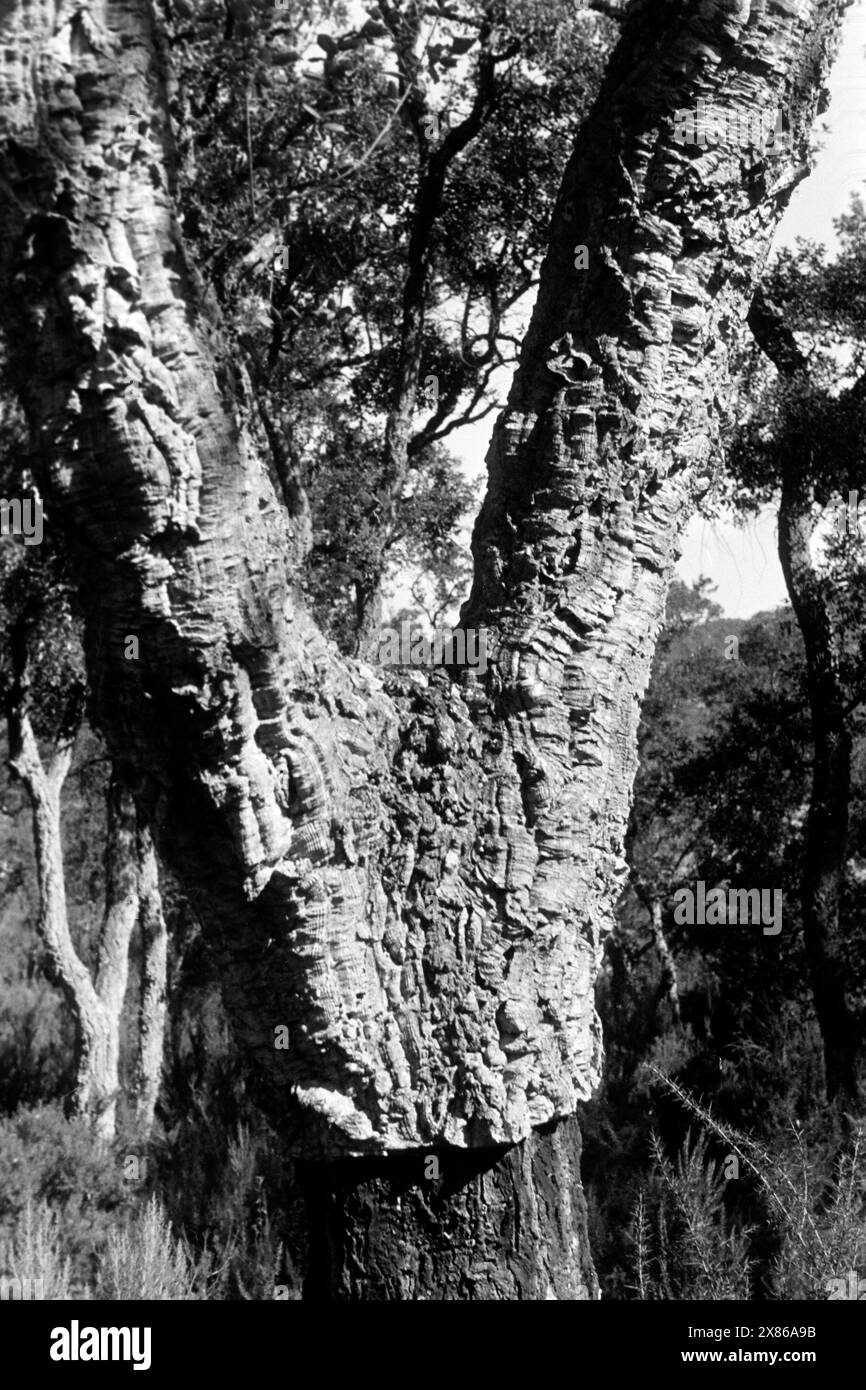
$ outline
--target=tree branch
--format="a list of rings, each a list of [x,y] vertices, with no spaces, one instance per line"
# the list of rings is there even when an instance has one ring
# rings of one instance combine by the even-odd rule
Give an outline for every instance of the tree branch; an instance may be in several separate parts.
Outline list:
[[[781,375],[788,376],[809,371],[809,362],[799,345],[794,334],[786,322],[781,308],[768,298],[763,288],[759,285],[754,295],[748,316],[748,324],[759,347],[773,363]]]

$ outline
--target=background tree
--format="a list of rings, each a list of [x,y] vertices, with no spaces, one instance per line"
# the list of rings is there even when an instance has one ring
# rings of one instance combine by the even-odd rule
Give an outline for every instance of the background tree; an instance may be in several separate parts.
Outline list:
[[[752,373],[743,401],[746,416],[731,453],[736,505],[745,514],[772,500],[778,507],[779,554],[789,596],[805,645],[813,750],[813,782],[803,844],[802,911],[809,966],[824,1041],[828,1091],[855,1114],[860,1107],[864,1048],[863,933],[841,917],[846,889],[853,739],[862,722],[866,639],[861,607],[866,587],[866,537],[857,515],[857,497],[863,495],[862,437],[866,406],[864,208],[856,199],[850,216],[839,220],[840,254],[830,263],[820,247],[804,242],[778,259],[749,316],[755,339],[777,369],[774,373]]]
[[[47,533],[37,545],[5,541],[0,552],[0,583],[2,626],[0,685],[7,720],[9,765],[26,790],[32,812],[39,904],[36,928],[48,976],[62,991],[74,1026],[72,1113],[89,1115],[102,1138],[114,1137],[120,1081],[121,1026],[127,986],[131,937],[137,927],[141,950],[141,975],[130,1098],[136,1128],[146,1136],[152,1125],[161,1074],[165,1010],[166,936],[155,855],[149,830],[137,814],[132,794],[117,768],[107,780],[103,911],[89,951],[82,952],[73,939],[67,903],[60,800],[83,724],[85,685],[81,636],[63,555],[49,521]],[[0,476],[14,487],[22,482],[17,459],[25,445],[20,419],[7,409],[5,454]]]

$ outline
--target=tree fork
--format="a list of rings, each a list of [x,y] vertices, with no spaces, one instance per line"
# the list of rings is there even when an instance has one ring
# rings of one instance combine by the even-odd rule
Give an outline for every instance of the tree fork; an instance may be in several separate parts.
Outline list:
[[[676,137],[676,107],[786,106],[811,119],[846,0],[788,0],[753,13],[748,0],[634,0],[596,106],[579,134],[554,215],[539,294],[513,387],[490,448],[488,494],[474,534],[475,581],[464,619],[490,631],[488,673],[388,686],[364,663],[341,660],[302,609],[293,582],[305,522],[284,507],[253,408],[185,248],[173,209],[174,155],[160,37],[142,0],[102,0],[90,8],[61,4],[11,5],[1,21],[7,63],[0,121],[0,285],[9,307],[7,330],[52,524],[63,526],[82,598],[93,706],[113,753],[136,766],[141,804],[154,804],[157,834],[214,940],[235,1035],[277,1126],[302,1112],[286,1150],[307,1161],[374,1163],[378,1171],[339,1199],[360,1242],[373,1194],[390,1208],[383,1169],[400,1153],[477,1149],[494,1209],[517,1162],[530,1165],[516,1206],[531,1211],[544,1161],[557,1171],[556,1200],[538,1198],[537,1274],[521,1280],[503,1265],[479,1289],[547,1288],[544,1251],[566,1268],[564,1229],[573,1231],[575,1268],[589,1258],[581,1202],[566,1203],[573,1163],[557,1147],[577,1140],[573,1112],[598,1082],[602,1051],[592,989],[625,867],[623,839],[635,766],[637,720],[681,527],[706,486],[729,347],[737,339],[774,230],[808,159],[805,134],[792,152],[696,151]],[[454,1195],[465,1246],[487,1218],[471,1178]],[[384,1221],[374,1283],[399,1283],[396,1227]],[[337,1262],[312,1279],[360,1295],[361,1280]],[[419,1226],[429,1196],[416,1183],[397,1209]],[[433,1245],[444,1272],[447,1209]],[[140,661],[124,657],[128,633],[139,638]],[[575,244],[589,247],[589,269],[575,263]],[[292,1046],[277,1050],[274,1029],[285,1029]]]

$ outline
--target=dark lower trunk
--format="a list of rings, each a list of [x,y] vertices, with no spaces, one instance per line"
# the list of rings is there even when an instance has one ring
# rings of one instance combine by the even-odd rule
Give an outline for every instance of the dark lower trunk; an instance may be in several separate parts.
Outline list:
[[[348,1159],[328,1164],[300,1164],[297,1171],[307,1204],[309,1251],[303,1298],[315,1301],[457,1301],[588,1300],[600,1296],[588,1244],[585,1200],[580,1178],[580,1135],[576,1118],[543,1127],[517,1146],[468,1150],[445,1148],[383,1158]]]

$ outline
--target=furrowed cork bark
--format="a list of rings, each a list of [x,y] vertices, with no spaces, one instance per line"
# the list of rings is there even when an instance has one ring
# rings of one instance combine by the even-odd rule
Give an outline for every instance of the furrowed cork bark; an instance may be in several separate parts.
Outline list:
[[[593,982],[625,867],[622,844],[635,763],[636,724],[678,534],[707,478],[730,342],[739,334],[774,228],[807,159],[804,135],[786,152],[742,148],[728,137],[705,149],[678,141],[675,112],[708,98],[722,110],[783,106],[808,127],[845,7],[844,0],[635,2],[596,107],[578,136],[551,228],[550,248],[519,369],[490,448],[488,493],[474,533],[475,581],[463,621],[488,628],[492,656],[486,674],[419,675],[387,685],[372,667],[339,658],[305,614],[292,583],[303,520],[286,509],[240,372],[186,251],[172,208],[173,160],[165,66],[158,30],[141,0],[86,6],[19,3],[3,10],[0,272],[10,338],[51,524],[65,529],[81,589],[94,712],[111,746],[136,766],[138,800],[211,932],[237,1039],[289,1150],[337,1175],[336,1159],[435,1149],[456,1164],[458,1190],[437,1221],[413,1226],[428,1258],[443,1264],[448,1210],[472,1208],[463,1267],[497,1208],[471,1198],[468,1149],[490,1148],[496,1192],[512,1175],[529,1203],[534,1180],[514,1145],[555,1169],[558,1126],[595,1087],[602,1058]],[[538,1208],[547,1251],[567,1223],[580,1252],[552,1296],[590,1295],[583,1214],[564,1178]],[[326,1275],[334,1297],[364,1297],[345,1270]],[[479,1297],[517,1296],[505,1275],[481,1283]],[[372,1179],[384,1220],[400,1194]],[[392,1296],[411,1297],[431,1286],[420,1277]],[[139,659],[124,657],[127,635],[139,637]],[[574,268],[577,245],[588,247],[589,269]]]

